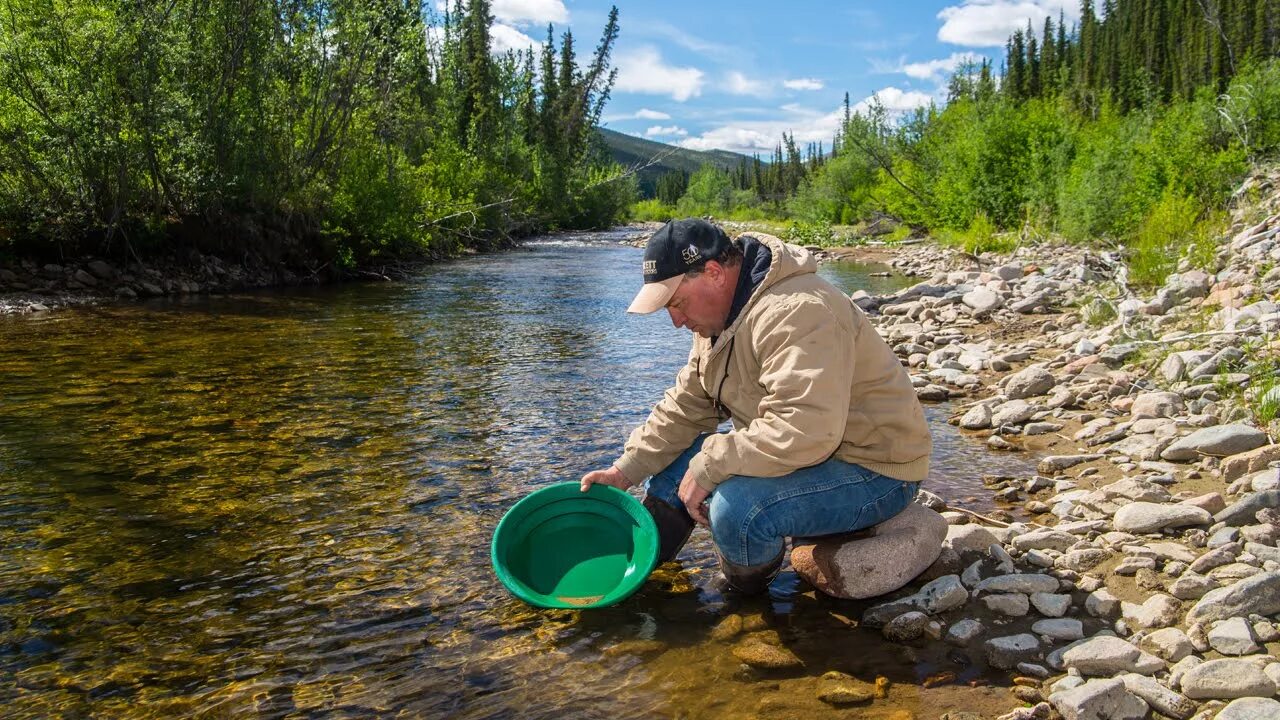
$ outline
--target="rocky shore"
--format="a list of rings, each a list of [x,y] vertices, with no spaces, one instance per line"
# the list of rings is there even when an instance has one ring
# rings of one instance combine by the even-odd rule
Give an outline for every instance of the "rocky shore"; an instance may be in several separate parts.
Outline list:
[[[1238,193],[1230,234],[1221,241],[1209,272],[1184,262],[1150,297],[1133,293],[1119,258],[1070,246],[1025,246],[1010,256],[980,257],[933,248],[914,248],[891,263],[927,280],[891,296],[854,295],[909,369],[922,401],[963,398],[953,422],[999,451],[1048,451],[1033,477],[984,477],[1004,509],[983,516],[947,508],[947,499],[923,494],[921,503],[939,511],[948,524],[941,556],[912,585],[865,611],[861,624],[878,628],[894,643],[947,643],[1012,676],[1011,697],[1022,705],[1003,718],[1089,720],[1148,718],[1255,720],[1280,718],[1280,445],[1276,444],[1280,398],[1280,171],[1251,176]]]

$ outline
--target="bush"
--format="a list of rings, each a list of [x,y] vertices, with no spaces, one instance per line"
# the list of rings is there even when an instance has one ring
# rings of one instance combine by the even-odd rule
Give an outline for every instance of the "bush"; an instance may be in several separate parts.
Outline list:
[[[1128,261],[1131,280],[1141,285],[1160,286],[1174,268],[1184,249],[1189,246],[1197,230],[1197,218],[1200,213],[1199,204],[1192,198],[1168,189],[1147,215],[1133,236],[1130,244]]]
[[[649,221],[666,222],[678,216],[675,207],[667,204],[657,198],[653,198],[636,202],[631,206],[629,214],[631,220],[638,221]]]

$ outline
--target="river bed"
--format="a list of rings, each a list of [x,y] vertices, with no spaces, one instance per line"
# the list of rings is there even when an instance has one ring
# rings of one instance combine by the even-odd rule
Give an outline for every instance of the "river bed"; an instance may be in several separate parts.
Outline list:
[[[1003,689],[967,686],[984,680],[958,658],[889,644],[876,632],[847,627],[866,604],[822,599],[784,572],[768,598],[743,601],[717,592],[708,536],[700,529],[683,555],[622,606],[584,613],[534,610],[509,597],[489,570],[488,538],[505,509],[531,490],[608,464],[683,363],[690,339],[661,313],[637,318],[623,312],[638,284],[640,250],[621,244],[618,232],[539,239],[513,251],[440,264],[407,281],[167,299],[0,318],[0,699],[9,717],[686,717],[899,716],[1009,705]],[[1031,458],[994,454],[945,423],[949,407],[926,408],[935,433],[934,469],[926,487],[950,499],[976,497],[968,507],[990,507],[980,473],[1029,474]],[[776,631],[806,663],[806,671],[774,677],[749,673],[708,633],[730,611]],[[888,697],[868,707],[834,711],[815,699],[816,678],[828,669],[891,682]],[[887,292],[911,280],[870,276],[882,267],[830,262],[820,272],[848,291]],[[953,672],[956,680],[925,691],[925,677]]]

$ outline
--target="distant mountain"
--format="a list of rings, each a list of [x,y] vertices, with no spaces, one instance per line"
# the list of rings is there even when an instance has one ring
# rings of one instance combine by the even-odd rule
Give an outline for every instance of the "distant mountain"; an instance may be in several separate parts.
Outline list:
[[[698,151],[682,148],[621,133],[604,128],[597,128],[614,161],[628,167],[645,164],[655,157],[662,159],[637,173],[641,194],[645,198],[654,197],[657,178],[667,172],[680,169],[691,174],[704,165],[709,164],[728,170],[735,168],[743,161],[751,162],[752,158],[741,154],[722,150]]]

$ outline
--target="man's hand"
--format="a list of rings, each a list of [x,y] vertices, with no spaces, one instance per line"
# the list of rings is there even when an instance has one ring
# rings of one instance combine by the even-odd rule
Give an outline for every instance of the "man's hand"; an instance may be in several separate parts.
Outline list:
[[[588,473],[582,476],[580,490],[585,493],[593,483],[611,486],[626,491],[631,487],[631,483],[620,470],[612,466],[605,470],[597,470]]]
[[[707,516],[707,499],[710,493],[699,485],[691,472],[686,472],[681,482],[678,493],[679,499],[683,502],[688,513],[697,523],[709,527],[709,520]]]

